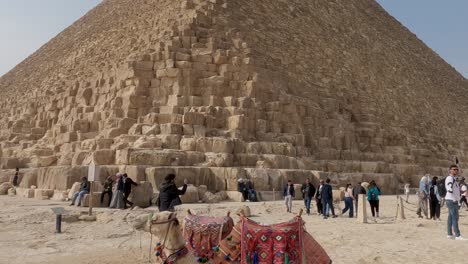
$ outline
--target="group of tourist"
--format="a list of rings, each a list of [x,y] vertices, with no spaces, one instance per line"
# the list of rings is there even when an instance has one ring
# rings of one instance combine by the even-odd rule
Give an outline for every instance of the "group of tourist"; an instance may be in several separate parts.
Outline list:
[[[319,186],[316,188],[310,181],[310,179],[306,179],[304,183],[301,187],[301,190],[307,215],[310,215],[311,201],[315,198],[318,214],[323,216],[324,220],[330,217],[330,211],[333,218],[338,217],[335,213],[333,202],[333,194],[332,187],[330,184],[330,179],[320,180]],[[358,198],[360,194],[367,194],[367,199],[371,207],[372,217],[379,217],[379,196],[381,192],[375,181],[370,181],[367,192],[360,182],[353,186],[348,183],[344,191],[344,197],[345,207],[342,211],[342,215],[349,211],[349,216],[350,218],[354,217],[355,209],[357,212],[358,204]],[[288,180],[283,190],[283,195],[285,202],[287,212],[292,212],[292,201],[295,196],[295,192],[294,185],[291,180]]]
[[[131,207],[133,207],[133,203],[128,200],[132,190],[132,185],[137,186],[138,184],[131,179],[126,173],[117,173],[115,176],[115,181],[113,180],[114,176],[108,176],[105,181],[103,186],[103,190],[101,194],[100,201],[101,205],[103,205],[105,196],[106,194],[108,196],[108,200],[107,207],[111,208],[122,209],[126,209],[128,204]],[[72,197],[72,201],[70,206],[74,206],[76,201],[77,206],[81,206],[83,199],[85,195],[90,193],[90,189],[91,187],[90,183],[86,177],[82,177],[79,191],[75,192]]]

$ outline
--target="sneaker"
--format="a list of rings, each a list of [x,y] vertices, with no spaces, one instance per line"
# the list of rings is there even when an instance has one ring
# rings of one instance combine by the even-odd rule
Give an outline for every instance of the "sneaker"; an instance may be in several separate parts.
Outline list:
[[[337,215],[333,215],[332,218],[337,218],[338,216]]]
[[[468,240],[468,239],[461,236],[457,236],[459,237],[455,237],[455,240],[465,241]]]
[[[453,239],[455,238],[451,235],[447,235],[447,239]]]

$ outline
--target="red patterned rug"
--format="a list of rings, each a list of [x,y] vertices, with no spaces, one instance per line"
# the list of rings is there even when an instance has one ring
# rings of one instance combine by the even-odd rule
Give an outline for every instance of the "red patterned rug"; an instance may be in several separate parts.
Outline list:
[[[320,244],[313,238],[311,234],[304,232],[303,238],[304,258],[304,264],[330,264],[333,262],[332,261],[326,252]]]
[[[286,263],[293,264],[301,264],[303,255],[302,253],[303,237],[303,223],[302,218],[297,217],[288,222],[271,225],[262,225],[244,217],[241,217],[242,225],[241,238],[242,236],[241,253],[241,264],[282,264]]]
[[[216,250],[213,250],[214,247],[218,247],[221,240],[227,237],[231,232],[233,228],[233,220],[230,216],[222,217],[209,217],[189,214],[185,217],[183,230],[183,234],[188,250],[191,251],[194,256],[202,258],[212,258]]]

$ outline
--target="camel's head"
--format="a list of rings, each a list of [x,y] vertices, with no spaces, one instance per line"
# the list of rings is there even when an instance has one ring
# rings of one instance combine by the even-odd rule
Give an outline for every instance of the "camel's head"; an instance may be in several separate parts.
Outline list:
[[[179,222],[177,218],[177,214],[173,212],[169,212],[165,211],[166,212],[161,212],[153,215],[150,225],[151,225],[151,232],[155,235],[164,235],[164,234],[168,229],[170,225],[172,227],[170,228],[175,228],[179,226]]]

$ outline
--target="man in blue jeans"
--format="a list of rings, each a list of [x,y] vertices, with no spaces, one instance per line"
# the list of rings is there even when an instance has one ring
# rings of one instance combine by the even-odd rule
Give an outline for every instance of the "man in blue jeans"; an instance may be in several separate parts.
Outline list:
[[[447,191],[445,198],[446,204],[448,209],[447,232],[447,238],[451,239],[460,240],[468,240],[461,236],[458,224],[459,214],[459,205],[458,203],[460,199],[460,188],[456,178],[458,174],[458,170],[459,170],[457,165],[451,165],[449,171],[449,176],[446,177],[445,182],[445,187]],[[455,233],[455,237],[453,237],[453,232]]]
[[[314,186],[311,182],[310,184],[310,179],[309,181],[308,177],[303,185],[302,184],[301,191],[303,195],[304,202],[306,209],[307,215],[310,215],[310,211],[311,201],[315,194],[315,190],[316,191]]]
[[[89,193],[90,189],[90,184],[86,177],[82,177],[82,181],[80,186],[80,190],[79,191],[74,193],[72,199],[72,203],[69,205],[71,206],[75,204],[76,197],[77,199],[78,197],[78,202],[77,206],[81,206],[81,202],[85,194]]]

